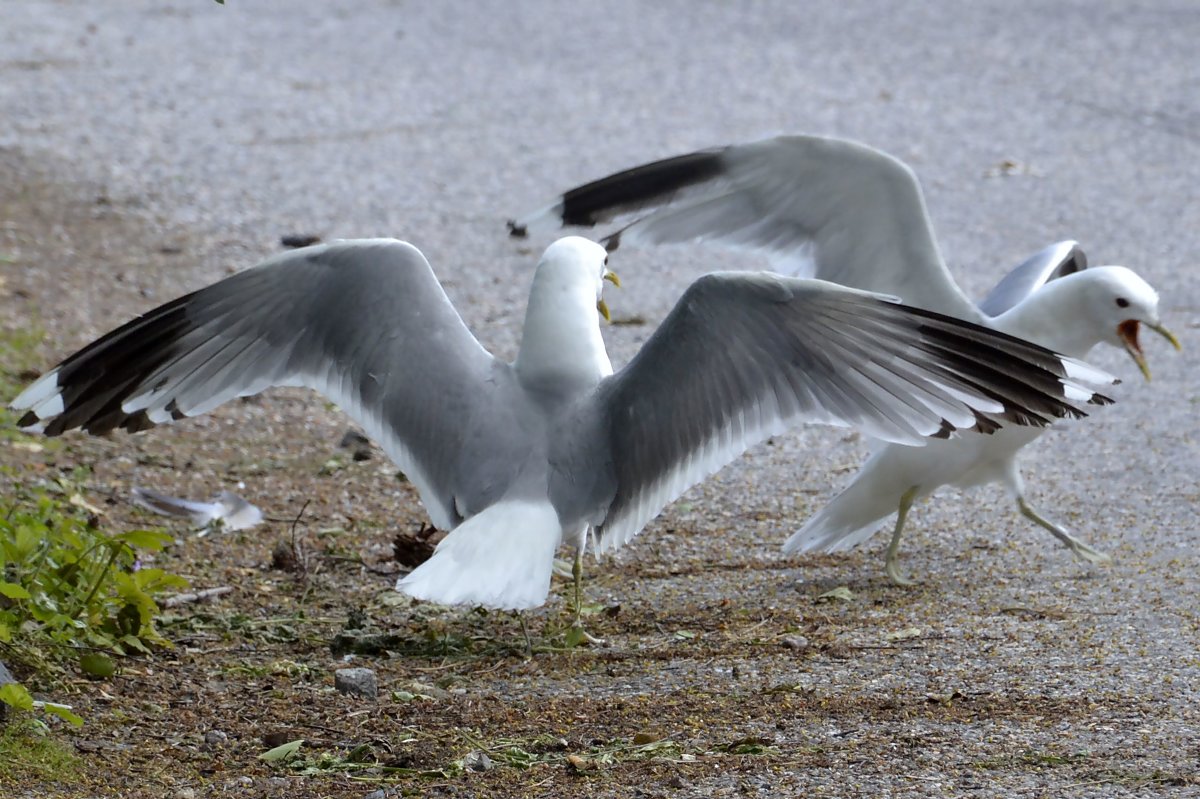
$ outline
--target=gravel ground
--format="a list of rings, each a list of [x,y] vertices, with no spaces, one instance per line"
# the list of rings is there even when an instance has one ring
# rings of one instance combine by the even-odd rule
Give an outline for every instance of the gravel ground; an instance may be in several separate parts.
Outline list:
[[[135,313],[276,251],[281,234],[405,237],[425,252],[470,326],[497,354],[513,355],[531,270],[543,241],[510,242],[502,222],[573,184],[655,157],[792,130],[857,137],[909,161],[921,177],[947,262],[968,292],[978,297],[1023,256],[1058,238],[1078,238],[1094,262],[1131,265],[1163,293],[1162,316],[1185,344],[1181,355],[1148,340],[1154,383],[1144,384],[1124,354],[1100,349],[1093,361],[1124,376],[1116,405],[1046,435],[1024,460],[1035,503],[1116,558],[1112,567],[1089,570],[1015,515],[998,490],[946,495],[910,516],[905,565],[927,583],[910,592],[885,585],[880,540],[846,556],[782,559],[778,544],[847,478],[866,450],[854,434],[813,428],[770,442],[674,504],[619,556],[593,567],[592,598],[622,609],[597,624],[610,643],[595,651],[435,661],[472,686],[424,713],[385,697],[369,722],[380,739],[404,730],[474,730],[483,742],[546,731],[585,751],[649,728],[676,747],[583,770],[560,764],[399,785],[428,795],[633,796],[1124,796],[1200,792],[1195,516],[1199,451],[1195,432],[1200,284],[1192,273],[1200,246],[1200,10],[1192,2],[921,2],[792,2],[414,3],[401,0],[109,3],[20,1],[0,8],[0,327],[42,326],[46,365]],[[234,480],[271,515],[290,519],[311,496],[316,527],[364,520],[350,543],[379,560],[393,529],[419,523],[421,508],[378,462],[319,477],[346,422],[311,396],[287,391],[143,437],[72,443],[60,461],[96,463],[95,483],[118,494],[135,481],[204,497]],[[199,768],[170,783],[164,744],[133,761],[85,747],[119,795],[366,795],[373,786],[269,773],[249,743],[280,708],[240,713],[246,743],[216,776]],[[707,250],[621,251],[615,265],[627,288],[609,298],[617,317],[650,321],[605,329],[614,363],[625,362],[694,276],[735,262]],[[248,563],[246,583],[293,591],[253,565],[270,560],[270,536],[232,538],[236,564],[222,563],[224,544],[189,542],[180,569],[219,580]],[[331,569],[317,586],[335,615],[386,592],[389,576]],[[199,643],[106,689],[113,695],[169,691],[198,661]],[[416,657],[372,660],[386,695],[435,667]],[[262,643],[264,653],[308,663],[333,685],[329,652]],[[208,693],[214,717],[253,680],[232,675]],[[314,712],[340,730],[357,711],[313,693]],[[412,760],[423,768],[468,754],[453,737]],[[407,630],[423,612],[401,604],[375,619]],[[849,603],[816,603],[817,595],[841,585],[855,594]],[[472,614],[443,614],[436,623],[476,630]],[[70,788],[14,786],[39,797]],[[104,737],[123,741],[120,725],[100,723]],[[268,658],[243,646],[236,658]]]

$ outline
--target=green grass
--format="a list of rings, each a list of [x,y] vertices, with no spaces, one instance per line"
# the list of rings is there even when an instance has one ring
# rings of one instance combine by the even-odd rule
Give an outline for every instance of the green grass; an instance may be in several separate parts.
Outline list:
[[[0,730],[0,782],[11,782],[18,785],[27,784],[31,780],[47,780],[62,783],[71,783],[79,781],[83,774],[83,763],[72,747],[52,737],[45,725],[35,719],[27,717],[12,720]]]

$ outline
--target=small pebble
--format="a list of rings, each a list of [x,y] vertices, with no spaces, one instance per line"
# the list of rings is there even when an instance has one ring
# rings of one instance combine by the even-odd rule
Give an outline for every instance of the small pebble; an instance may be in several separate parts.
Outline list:
[[[387,789],[377,789],[365,795],[362,799],[389,799],[396,794]]]
[[[367,668],[358,667],[354,668],[340,669],[335,672],[335,688],[339,693],[361,696],[374,699],[378,694],[377,678],[374,671]]]
[[[211,746],[214,746],[222,744],[226,742],[228,738],[227,734],[223,731],[214,729],[206,732],[204,736],[205,743]]]
[[[806,637],[799,635],[785,637],[782,642],[784,647],[792,650],[799,651],[809,648],[809,642]]]

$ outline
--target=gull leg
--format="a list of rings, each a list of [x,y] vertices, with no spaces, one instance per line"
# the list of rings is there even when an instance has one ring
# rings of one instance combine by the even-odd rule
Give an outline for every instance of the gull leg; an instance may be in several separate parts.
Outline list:
[[[917,486],[913,486],[901,496],[898,510],[898,514],[894,530],[887,550],[886,557],[885,571],[893,584],[901,586],[912,586],[919,583],[909,578],[902,573],[898,562],[898,548],[906,518],[915,498],[917,491]]]
[[[532,640],[527,627],[525,616],[520,610],[513,610],[512,612],[519,622],[526,645],[526,654],[527,658],[532,658],[533,654],[533,647]]]
[[[595,645],[604,645],[604,641],[591,635],[583,628],[582,622],[583,596],[582,598],[583,548],[577,550],[572,569],[572,573],[574,585],[574,619],[571,627],[582,637],[582,641]]]
[[[1038,514],[1026,501],[1023,496],[1017,496],[1017,503],[1021,514],[1035,523],[1049,531],[1053,535],[1077,556],[1091,563],[1098,564],[1111,562],[1110,556],[1093,548],[1081,540],[1073,536],[1060,526]]]

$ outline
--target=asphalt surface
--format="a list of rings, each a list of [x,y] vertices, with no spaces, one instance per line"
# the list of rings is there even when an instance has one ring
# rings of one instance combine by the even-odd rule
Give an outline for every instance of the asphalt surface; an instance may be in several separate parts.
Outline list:
[[[1048,434],[1023,460],[1033,500],[1117,561],[1111,568],[1090,571],[1014,514],[998,488],[947,496],[914,510],[904,563],[911,572],[946,581],[944,614],[978,606],[1066,607],[1109,645],[1085,653],[1072,635],[1026,651],[956,653],[943,663],[848,677],[814,667],[804,680],[876,692],[943,691],[950,672],[965,684],[1003,691],[1016,673],[1052,695],[1122,692],[1152,708],[1129,722],[1046,733],[1079,749],[1136,753],[1144,766],[1194,770],[1200,741],[1196,518],[1200,456],[1197,432],[1200,302],[1200,7],[1191,2],[879,2],[433,3],[395,2],[39,2],[24,0],[0,7],[0,150],[37,164],[50,180],[87,191],[164,231],[162,242],[132,242],[128,260],[93,264],[94,280],[69,314],[46,321],[61,356],[136,312],[275,252],[282,234],[401,237],[422,248],[473,331],[498,354],[514,354],[531,269],[545,241],[515,242],[505,237],[504,220],[542,204],[564,188],[629,165],[689,150],[785,132],[815,132],[859,139],[907,160],[919,173],[947,263],[971,296],[980,296],[1025,255],[1057,239],[1077,238],[1093,262],[1130,265],[1160,291],[1162,319],[1184,342],[1181,355],[1153,336],[1146,343],[1155,380],[1146,385],[1124,353],[1099,347],[1091,360],[1125,377],[1115,405]],[[804,430],[742,460],[666,515],[672,529],[707,511],[711,518],[762,511],[776,520],[720,545],[766,559],[812,506],[839,486],[864,449],[843,431]],[[605,330],[615,364],[624,363],[694,276],[739,262],[700,248],[620,253],[613,260],[627,289],[608,298],[616,316],[649,321]],[[185,230],[188,248],[167,273],[138,274],[138,247],[170,245]],[[681,556],[713,544],[650,528],[619,557],[633,561],[653,547],[675,546]],[[52,275],[19,275],[0,260],[9,291],[25,286],[30,310],[54,304]],[[864,579],[882,568],[882,539],[856,564]],[[864,793],[936,792],[931,786],[868,784]],[[972,541],[990,549],[964,566],[957,557]],[[724,591],[720,578],[698,575],[695,591]],[[1059,789],[1061,793],[1126,795],[1117,787]],[[820,580],[850,579],[843,570],[822,561]],[[142,290],[126,292],[109,281],[115,271]],[[1005,790],[1036,795],[1044,786],[1020,783]],[[814,580],[798,560],[789,581]],[[649,579],[627,590],[653,596]],[[936,761],[912,766],[936,774]],[[553,690],[547,683],[512,692]]]

